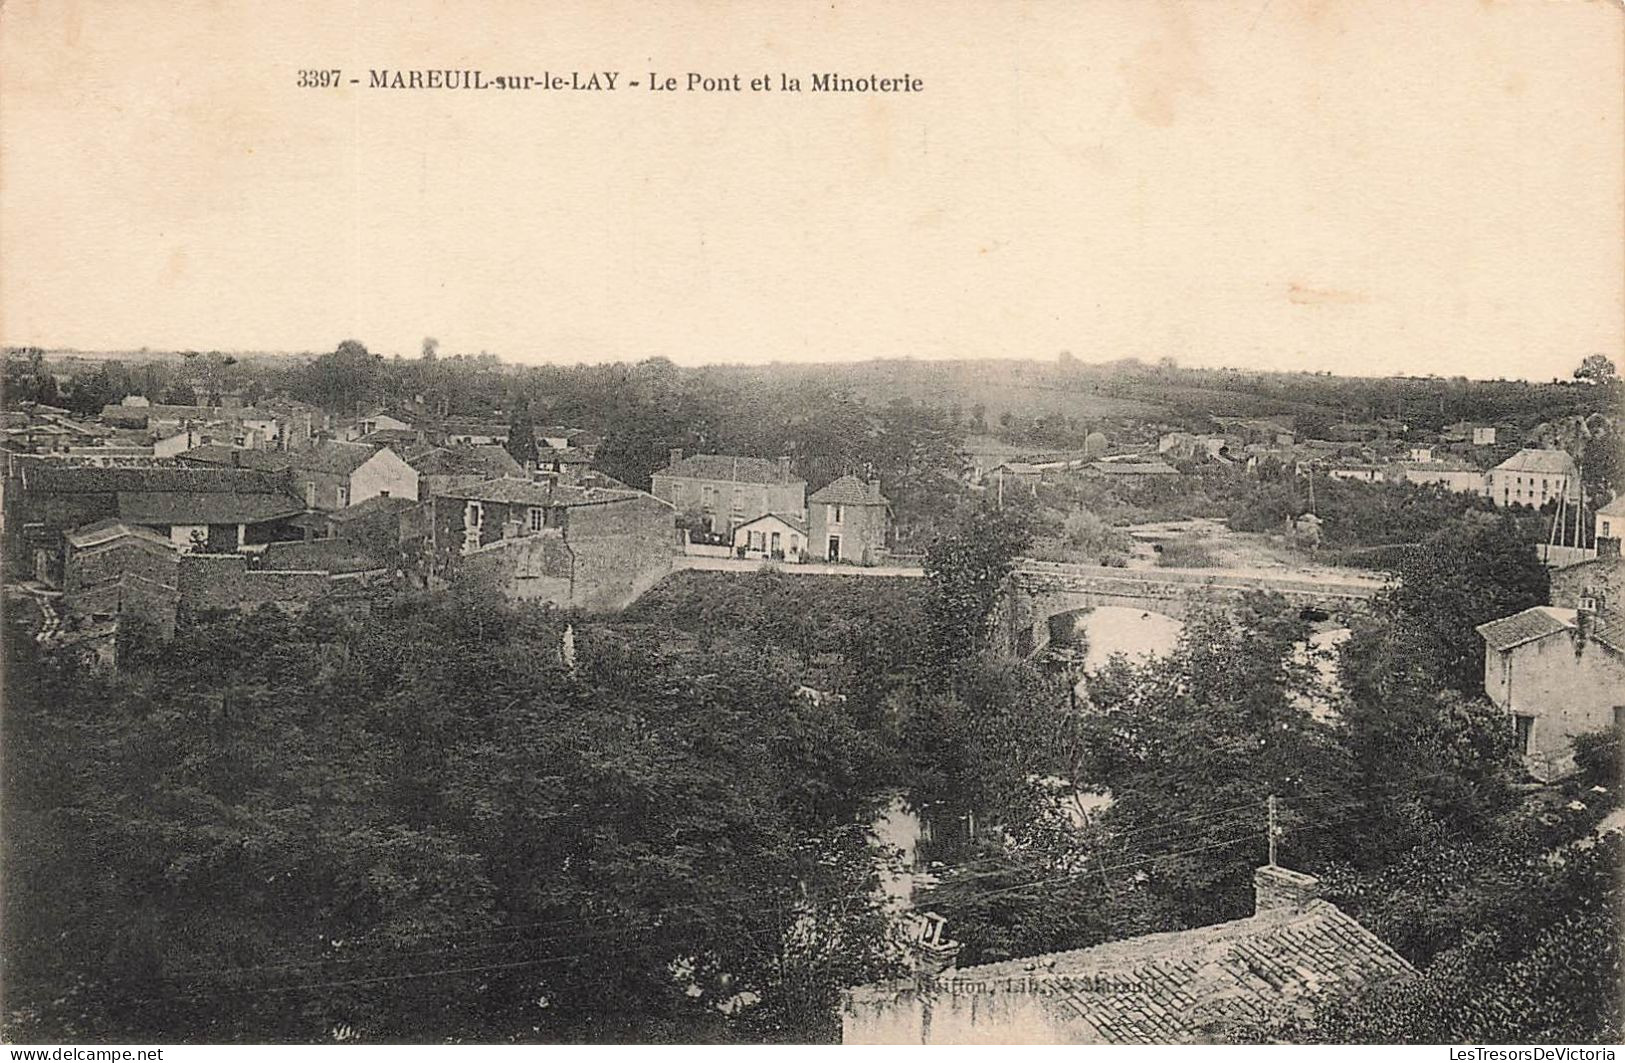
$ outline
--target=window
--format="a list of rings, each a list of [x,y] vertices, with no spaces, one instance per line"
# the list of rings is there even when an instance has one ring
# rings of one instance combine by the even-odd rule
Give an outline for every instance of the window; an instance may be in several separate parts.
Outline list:
[[[711,485],[703,485],[701,490],[702,498],[702,507],[707,510],[714,509],[716,504],[716,488]]]
[[[1610,522],[1607,520],[1602,520],[1600,528],[1600,535],[1603,537],[1611,537]]]
[[[349,490],[347,486],[340,485],[336,487],[336,497],[338,508],[343,508],[349,505]]]
[[[764,550],[766,546],[765,539],[766,532],[752,531],[750,534],[750,546],[752,550]]]
[[[545,511],[540,507],[531,507],[529,510],[529,528],[531,532],[538,532],[542,530],[544,526]]]
[[[742,488],[736,487],[732,489],[731,504],[731,510],[733,514],[738,515],[743,513],[745,506],[745,494]]]
[[[841,504],[831,504],[827,506],[827,511],[828,523],[835,525],[843,524],[844,512],[844,506]]]
[[[475,527],[479,527],[483,521],[483,508],[480,502],[474,501],[469,501],[467,505],[465,513],[465,523],[470,526]]]
[[[1514,717],[1516,730],[1516,749],[1521,754],[1529,754],[1532,750],[1533,729],[1535,717],[1526,715],[1517,715]]]
[[[306,481],[304,484],[305,504],[307,508],[314,508],[315,504],[315,483]]]

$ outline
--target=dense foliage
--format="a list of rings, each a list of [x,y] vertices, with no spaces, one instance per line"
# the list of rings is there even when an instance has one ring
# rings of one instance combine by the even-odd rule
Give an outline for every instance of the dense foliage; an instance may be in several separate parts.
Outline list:
[[[701,664],[599,628],[582,631],[577,667],[562,664],[558,622],[470,595],[405,600],[362,621],[316,611],[297,621],[266,613],[207,625],[118,675],[65,670],[37,657],[31,639],[8,637],[5,761],[8,837],[5,972],[10,1039],[319,1040],[344,1030],[368,1039],[829,1038],[837,987],[886,971],[888,930],[871,898],[876,870],[862,825],[877,784],[875,746],[838,707],[793,695],[790,679],[752,655],[713,649]],[[752,1003],[729,1017],[720,1008],[743,992]]]

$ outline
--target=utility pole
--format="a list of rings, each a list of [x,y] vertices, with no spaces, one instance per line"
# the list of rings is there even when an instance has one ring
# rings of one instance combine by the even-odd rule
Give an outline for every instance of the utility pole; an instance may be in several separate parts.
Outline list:
[[[1280,829],[1277,822],[1277,797],[1271,793],[1267,800],[1268,826],[1268,864],[1273,868],[1277,863],[1277,841]]]

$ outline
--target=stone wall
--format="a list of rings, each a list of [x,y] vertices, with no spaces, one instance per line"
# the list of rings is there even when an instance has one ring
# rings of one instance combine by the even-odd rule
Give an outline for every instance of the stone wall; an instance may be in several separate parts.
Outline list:
[[[677,547],[674,509],[658,499],[643,494],[568,507],[564,534],[574,557],[572,605],[589,612],[615,612],[626,607],[672,570]]]
[[[571,548],[555,529],[541,533],[503,540],[482,547],[461,559],[460,579],[485,583],[511,600],[553,604],[567,609],[571,603],[573,559]]]
[[[1616,611],[1625,611],[1625,561],[1617,557],[1596,559],[1555,571],[1551,575],[1550,604],[1566,608],[1578,608],[1580,597],[1598,598],[1601,607]]]
[[[267,603],[288,611],[302,611],[330,593],[330,580],[326,571],[279,571],[249,570],[244,555],[191,554],[180,557],[178,580],[180,610],[183,614],[221,610],[252,611]]]

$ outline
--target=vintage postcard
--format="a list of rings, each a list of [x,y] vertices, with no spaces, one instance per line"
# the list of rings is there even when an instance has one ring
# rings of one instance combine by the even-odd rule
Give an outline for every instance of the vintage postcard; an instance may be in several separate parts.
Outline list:
[[[4,593],[0,1032],[16,1059],[187,1060],[188,1046],[312,1045],[464,1056],[502,1045],[1066,1044],[1182,1046],[1453,1045],[1449,1059],[1610,1060],[1620,1039],[1625,605],[1625,12],[1615,0],[862,0],[482,1],[6,0],[0,8],[0,508]]]

